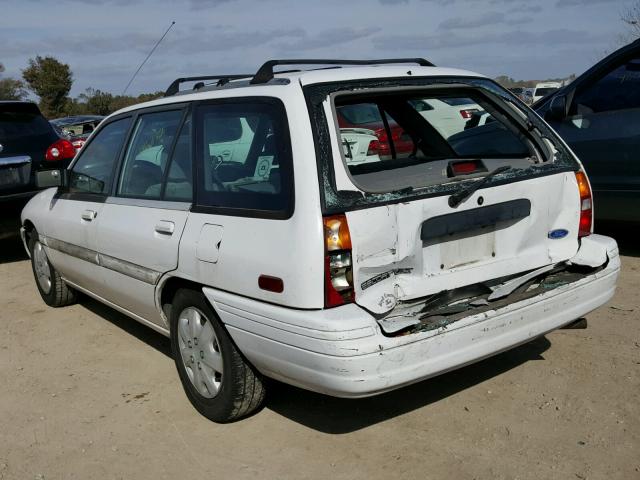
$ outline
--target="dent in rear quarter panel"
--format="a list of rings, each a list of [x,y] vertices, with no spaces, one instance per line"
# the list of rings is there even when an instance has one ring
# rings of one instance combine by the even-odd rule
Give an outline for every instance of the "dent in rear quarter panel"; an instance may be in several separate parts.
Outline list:
[[[322,308],[324,304],[324,255],[322,222],[314,144],[306,106],[299,85],[293,84],[286,88],[264,87],[265,95],[276,96],[284,103],[289,121],[294,173],[294,207],[292,216],[285,220],[268,219],[204,213],[190,213],[180,245],[179,262],[177,275],[220,290],[247,297],[289,307],[308,309]],[[216,263],[199,260],[197,253],[200,236],[204,224],[216,225],[223,229]],[[281,294],[267,291],[258,288],[258,277],[263,274],[281,278],[284,284],[284,290]],[[200,245],[200,250],[215,248],[215,245]]]

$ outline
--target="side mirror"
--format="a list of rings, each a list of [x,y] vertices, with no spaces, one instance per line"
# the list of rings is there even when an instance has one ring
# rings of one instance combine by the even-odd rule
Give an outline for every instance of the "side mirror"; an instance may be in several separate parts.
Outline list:
[[[62,187],[68,187],[68,170],[64,169],[59,170],[50,170],[40,171],[36,172],[36,186],[39,188]]]
[[[568,110],[567,99],[566,95],[557,95],[552,98],[547,113],[546,117],[552,120],[561,121],[565,119],[568,114]]]

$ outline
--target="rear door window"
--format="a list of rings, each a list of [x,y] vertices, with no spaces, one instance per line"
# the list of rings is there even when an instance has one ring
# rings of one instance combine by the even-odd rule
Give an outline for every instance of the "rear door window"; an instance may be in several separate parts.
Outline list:
[[[248,210],[243,215],[255,214],[260,217],[265,211],[267,216],[287,216],[292,206],[292,171],[291,152],[287,120],[282,103],[273,99],[267,100],[228,102],[200,105],[196,110],[196,158],[198,173],[197,206],[210,207],[222,212],[230,208],[229,213],[237,209]]]
[[[117,193],[120,196],[153,199],[160,199],[163,180],[173,146],[183,115],[183,110],[171,110],[144,114],[138,117],[124,160]]]
[[[446,173],[448,163],[462,159],[481,160],[485,166],[526,162],[537,153],[526,134],[513,120],[490,101],[476,92],[446,93],[442,92],[416,93],[397,92],[368,95],[341,95],[334,98],[335,111],[342,153],[348,170],[355,184],[364,191],[391,191],[401,188],[414,188],[452,181]]]

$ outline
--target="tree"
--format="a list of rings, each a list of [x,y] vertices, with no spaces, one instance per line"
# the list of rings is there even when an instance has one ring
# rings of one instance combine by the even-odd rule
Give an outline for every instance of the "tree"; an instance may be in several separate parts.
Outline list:
[[[27,95],[23,82],[12,78],[5,78],[0,80],[0,100],[23,100]],[[0,73],[4,72],[5,69],[3,64],[0,63]]]
[[[628,31],[627,40],[634,40],[640,38],[640,0],[636,0],[636,2],[624,10],[620,19],[627,25]]]
[[[113,104],[113,100],[114,98],[112,94],[108,92],[103,92],[99,89],[87,88],[84,93],[79,95],[79,99],[85,103],[87,113],[99,115],[108,115],[114,111]]]
[[[22,71],[23,77],[32,91],[40,97],[40,108],[45,116],[52,117],[63,115],[69,101],[68,94],[71,88],[73,81],[72,74],[69,65],[60,62],[53,57],[44,57],[36,56],[36,59],[29,59],[29,65],[26,69]]]

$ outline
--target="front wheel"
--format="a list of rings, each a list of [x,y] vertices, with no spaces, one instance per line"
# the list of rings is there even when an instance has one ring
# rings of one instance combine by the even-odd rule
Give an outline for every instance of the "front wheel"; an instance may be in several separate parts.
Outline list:
[[[265,389],[261,376],[243,357],[233,343],[230,337],[201,293],[193,290],[183,289],[177,292],[172,303],[170,323],[172,352],[181,381],[187,396],[194,407],[204,416],[216,422],[226,423],[245,417],[260,407],[264,399]]]
[[[30,235],[28,244],[31,256],[31,263],[34,276],[38,290],[44,302],[48,305],[54,307],[61,307],[75,303],[77,299],[77,295],[76,291],[67,285],[62,278],[59,273],[50,262],[48,258],[44,247],[40,241],[37,231],[33,230]]]

